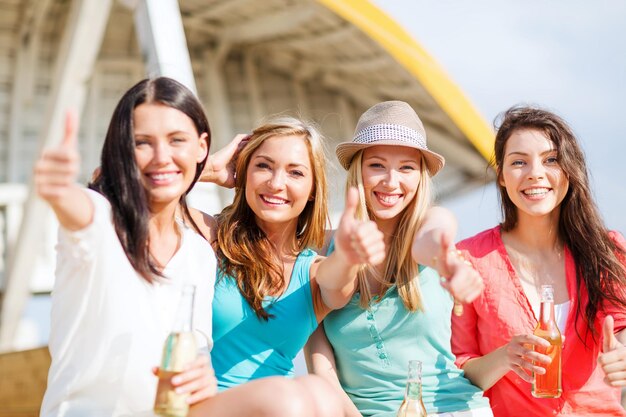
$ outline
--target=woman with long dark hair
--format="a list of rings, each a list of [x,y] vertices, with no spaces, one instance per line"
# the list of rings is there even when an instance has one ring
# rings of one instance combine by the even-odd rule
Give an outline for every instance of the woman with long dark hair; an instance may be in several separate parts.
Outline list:
[[[514,107],[504,113],[495,139],[495,163],[503,214],[502,224],[457,244],[485,280],[485,292],[466,308],[462,316],[453,318],[453,350],[467,377],[488,393],[495,416],[596,415],[626,415],[620,404],[620,386],[626,386],[626,295],[626,243],[620,234],[608,231],[592,198],[584,155],[571,129],[563,119],[550,112],[535,107]],[[555,399],[536,399],[530,393],[531,372],[542,375],[551,358],[533,351],[533,347],[547,345],[546,341],[532,334],[537,323],[541,285],[553,285],[557,325],[565,337],[562,355],[562,395]]]
[[[200,102],[186,87],[171,79],[162,77],[139,82],[124,94],[113,113],[103,148],[100,169],[89,190],[75,183],[79,166],[76,139],[76,123],[73,117],[68,117],[64,139],[59,147],[45,151],[36,165],[35,182],[38,194],[52,207],[60,224],[56,278],[52,301],[51,332],[49,345],[52,361],[41,416],[105,416],[152,415],[157,381],[151,369],[160,362],[164,340],[171,329],[182,285],[196,285],[194,327],[211,339],[211,307],[216,266],[215,255],[208,241],[215,235],[213,218],[186,206],[185,198],[202,172],[207,158],[210,139],[209,126]],[[285,380],[268,380],[260,384],[248,384],[223,395],[216,395],[216,384],[207,355],[200,355],[186,370],[171,379],[177,391],[191,393],[187,401],[193,404],[204,399],[201,416],[289,416],[312,407],[306,397]]]

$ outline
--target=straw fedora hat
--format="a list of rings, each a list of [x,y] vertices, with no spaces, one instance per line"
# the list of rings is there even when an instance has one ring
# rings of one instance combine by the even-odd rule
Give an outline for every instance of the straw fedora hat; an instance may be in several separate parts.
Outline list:
[[[387,101],[376,104],[370,108],[359,118],[352,141],[340,143],[336,148],[336,154],[342,166],[347,170],[355,153],[370,146],[383,145],[391,145],[409,147],[419,150],[424,157],[430,175],[434,176],[445,164],[444,157],[427,149],[426,134],[422,122],[409,104],[401,101]]]

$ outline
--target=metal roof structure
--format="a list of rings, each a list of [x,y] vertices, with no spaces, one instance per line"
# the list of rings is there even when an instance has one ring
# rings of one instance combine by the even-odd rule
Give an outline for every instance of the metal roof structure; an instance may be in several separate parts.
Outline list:
[[[378,101],[401,99],[413,106],[425,124],[430,148],[446,157],[446,168],[434,179],[440,200],[484,184],[491,176],[485,169],[493,141],[493,132],[464,95],[416,40],[368,0],[0,0],[0,225],[4,264],[0,321],[0,350],[10,350],[25,301],[33,289],[38,262],[33,256],[46,240],[46,207],[27,191],[31,167],[42,147],[60,141],[63,112],[70,105],[81,110],[80,144],[85,181],[98,163],[99,152],[113,108],[124,91],[144,76],[171,75],[196,90],[208,113],[216,150],[237,133],[248,131],[268,114],[287,112],[315,120],[327,138],[329,151],[339,142],[350,139],[360,113]],[[329,176],[335,195],[342,195],[344,173],[330,167]],[[221,206],[229,194],[208,190],[217,206]],[[343,203],[336,199],[334,208]]]

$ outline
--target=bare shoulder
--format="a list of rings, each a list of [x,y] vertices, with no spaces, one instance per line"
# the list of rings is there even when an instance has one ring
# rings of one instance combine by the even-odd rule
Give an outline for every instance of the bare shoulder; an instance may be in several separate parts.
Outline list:
[[[206,213],[201,211],[194,208],[189,208],[190,214],[193,220],[209,243],[213,243],[217,237],[217,223],[216,219],[212,216]]]
[[[456,217],[452,211],[442,206],[433,206],[429,207],[426,213],[426,219],[435,219],[435,220],[448,222],[451,221],[456,222]]]

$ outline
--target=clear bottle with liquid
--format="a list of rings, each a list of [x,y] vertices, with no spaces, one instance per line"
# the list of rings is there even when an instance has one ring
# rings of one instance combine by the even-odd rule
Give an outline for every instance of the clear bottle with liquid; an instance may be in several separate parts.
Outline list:
[[[166,417],[187,417],[189,406],[186,401],[190,394],[177,394],[171,383],[171,378],[182,371],[186,365],[194,360],[198,353],[198,348],[193,330],[193,314],[194,308],[195,286],[191,285],[185,285],[182,290],[182,296],[178,308],[173,330],[168,336],[164,344],[162,358],[158,374],[159,378],[154,407],[155,414]]]
[[[546,373],[542,375],[534,373],[534,380],[532,388],[532,396],[539,398],[556,398],[560,397],[562,392],[561,381],[561,364],[562,342],[561,334],[556,323],[554,309],[554,292],[552,285],[543,285],[541,291],[541,304],[539,321],[533,334],[548,341],[551,345],[546,348],[535,346],[535,351],[542,354],[549,356],[552,360],[550,364],[536,363],[536,365],[546,368]]]
[[[397,413],[397,417],[426,417],[427,415],[422,399],[422,384],[421,373],[422,363],[418,360],[410,360],[408,367],[408,374],[404,399]]]

